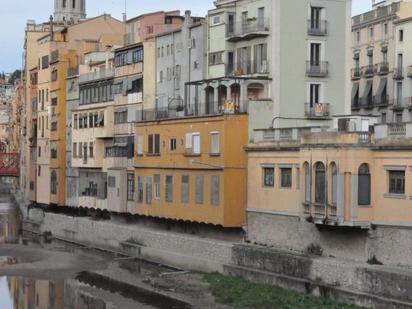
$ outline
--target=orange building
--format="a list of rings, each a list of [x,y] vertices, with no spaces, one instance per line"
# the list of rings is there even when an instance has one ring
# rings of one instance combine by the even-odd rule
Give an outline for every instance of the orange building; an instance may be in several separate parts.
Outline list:
[[[116,183],[112,190],[121,189],[121,196],[126,196],[128,200],[135,202],[135,208],[130,212],[140,215],[218,225],[226,227],[239,227],[245,224],[246,155],[242,148],[247,142],[247,128],[248,116],[244,114],[228,114],[218,113],[214,115],[199,117],[184,117],[142,122],[135,125],[136,139],[135,175],[128,173],[126,187],[121,183]]]

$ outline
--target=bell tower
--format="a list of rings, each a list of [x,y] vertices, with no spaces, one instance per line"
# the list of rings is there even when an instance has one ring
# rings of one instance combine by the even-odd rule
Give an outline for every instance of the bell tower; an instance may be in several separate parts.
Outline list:
[[[54,21],[59,22],[67,21],[68,22],[73,21],[71,22],[76,22],[80,19],[86,19],[86,0],[54,0]]]

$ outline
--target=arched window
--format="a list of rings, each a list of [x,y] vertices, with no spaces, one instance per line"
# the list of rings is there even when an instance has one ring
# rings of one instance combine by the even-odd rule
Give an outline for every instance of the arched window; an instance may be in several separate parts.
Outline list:
[[[331,190],[332,188],[331,195],[331,203],[334,205],[338,204],[337,203],[337,193],[338,189],[337,180],[338,174],[337,167],[335,163],[331,163],[330,167],[331,175]]]
[[[57,175],[56,171],[53,170],[51,173],[51,180],[50,178],[51,184],[51,194],[57,194]]]
[[[358,205],[370,205],[371,203],[371,177],[369,168],[368,164],[362,164],[359,169],[358,174]]]
[[[320,204],[324,204],[326,201],[326,189],[325,166],[323,163],[319,162],[315,164],[315,202]]]
[[[305,201],[306,203],[310,203],[311,201],[311,178],[310,167],[308,163],[306,161],[303,166],[304,170],[305,180],[304,178],[305,194]]]

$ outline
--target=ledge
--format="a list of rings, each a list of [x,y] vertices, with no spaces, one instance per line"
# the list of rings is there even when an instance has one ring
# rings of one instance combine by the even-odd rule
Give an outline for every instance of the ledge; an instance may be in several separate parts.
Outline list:
[[[407,196],[403,194],[398,194],[386,193],[385,195],[384,193],[384,198],[390,199],[394,199],[405,200],[407,199]]]

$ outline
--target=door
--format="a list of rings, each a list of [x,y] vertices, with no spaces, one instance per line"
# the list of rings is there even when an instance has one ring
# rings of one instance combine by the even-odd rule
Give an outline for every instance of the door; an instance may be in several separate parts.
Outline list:
[[[320,29],[321,17],[321,8],[319,7],[311,7],[311,29]]]
[[[241,19],[242,34],[243,34],[247,33],[248,25],[248,20],[247,22],[248,16],[248,12],[242,12]]]
[[[315,105],[316,104],[320,102],[320,84],[311,84],[310,87],[310,106],[312,109]]]
[[[264,23],[265,15],[265,8],[263,7],[258,9],[258,30],[262,31],[264,30],[264,26],[265,22]]]
[[[318,67],[320,66],[320,62],[321,56],[320,54],[321,44],[317,43],[311,43],[311,49],[310,56],[311,66],[314,67]]]

